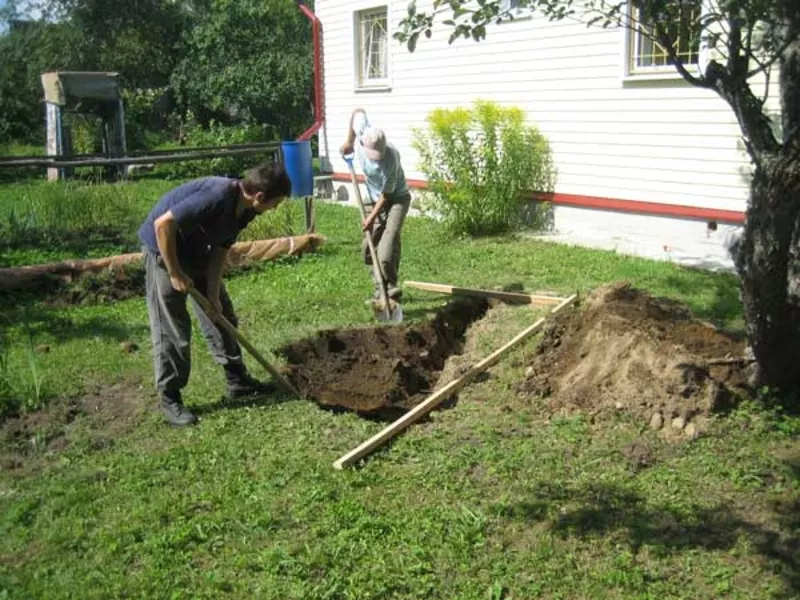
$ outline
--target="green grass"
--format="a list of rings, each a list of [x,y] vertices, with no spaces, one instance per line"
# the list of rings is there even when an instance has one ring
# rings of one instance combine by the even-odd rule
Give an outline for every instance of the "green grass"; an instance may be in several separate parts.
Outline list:
[[[185,399],[202,413],[201,426],[187,431],[167,428],[151,410],[137,427],[99,443],[87,417],[68,424],[62,432],[71,443],[63,452],[33,451],[27,472],[0,472],[0,598],[420,598],[473,599],[570,598],[800,598],[797,531],[800,526],[800,421],[750,404],[715,422],[708,434],[691,444],[672,446],[623,414],[597,419],[582,417],[544,419],[534,403],[514,393],[534,344],[525,344],[491,370],[493,377],[466,387],[455,408],[434,413],[356,469],[335,472],[330,463],[383,427],[348,414],[332,414],[298,399],[236,409],[218,406],[223,379],[197,336],[193,344],[195,366]],[[686,301],[699,316],[729,327],[741,327],[741,313],[734,278],[628,257],[517,238],[443,239],[435,223],[411,218],[404,232],[403,278],[474,287],[517,285],[529,290],[581,291],[623,278],[648,291]],[[32,355],[44,399],[79,393],[97,386],[123,385],[105,393],[110,406],[131,390],[152,407],[150,343],[143,299],[55,310],[33,302],[4,313],[7,371],[21,390],[31,381]],[[319,254],[263,264],[228,281],[245,336],[264,352],[325,328],[373,326],[372,313],[362,302],[369,290],[368,271],[358,262],[359,230],[354,209],[321,204],[317,227],[330,241]],[[482,356],[503,344],[535,317],[527,307],[500,312],[477,349]],[[446,301],[441,296],[408,290],[403,302],[408,320],[424,320]],[[625,458],[624,449],[633,442],[648,447],[654,465],[642,470]],[[119,352],[120,341],[134,340],[141,349],[132,355]],[[28,352],[43,343],[52,348],[46,354]]]
[[[137,236],[137,229],[159,197],[182,182],[146,179],[141,181],[120,183],[112,185],[82,182],[54,183],[36,181],[0,186],[0,268],[57,261],[69,258],[94,258],[138,251],[140,246]],[[289,201],[279,209],[254,223],[241,239],[261,239],[298,231],[301,222],[302,208]]]

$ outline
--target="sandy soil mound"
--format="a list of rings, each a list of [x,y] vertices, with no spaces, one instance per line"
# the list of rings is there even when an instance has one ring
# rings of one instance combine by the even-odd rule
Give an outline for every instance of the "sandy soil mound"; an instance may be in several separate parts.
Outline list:
[[[351,410],[361,415],[381,419],[394,419],[414,406],[432,392],[448,357],[461,351],[465,332],[470,324],[484,315],[489,305],[484,299],[453,299],[432,321],[422,324],[389,326],[369,329],[329,330],[280,348],[277,352],[286,357],[289,369],[287,376],[300,391],[323,407]]]
[[[653,428],[692,437],[700,431],[705,417],[714,412],[730,407],[737,391],[746,390],[746,377],[741,363],[713,364],[720,359],[743,357],[745,342],[693,318],[688,308],[672,300],[653,297],[623,282],[599,288],[587,298],[581,310],[569,311],[557,317],[546,328],[521,388],[522,393],[545,397],[546,408],[556,414],[568,414],[576,410],[592,414],[608,409],[625,410],[650,423]]]

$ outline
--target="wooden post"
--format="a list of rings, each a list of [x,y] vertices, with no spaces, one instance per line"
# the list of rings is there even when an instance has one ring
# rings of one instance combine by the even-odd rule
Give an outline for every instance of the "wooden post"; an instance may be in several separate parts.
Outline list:
[[[518,292],[511,292],[465,288],[442,284],[411,281],[405,281],[404,285],[410,287],[426,291],[457,295],[474,296],[488,298],[494,298],[510,302],[523,303],[541,306],[553,306],[559,304],[563,299],[559,297]]]
[[[479,374],[498,362],[501,357],[530,337],[540,329],[547,320],[544,316],[519,334],[505,345],[472,367],[463,375],[447,384],[442,388],[431,395],[413,409],[353,450],[343,456],[333,463],[334,468],[339,469],[350,466],[383,444],[429,412],[438,405],[464,387]],[[552,316],[574,303],[577,298],[577,293],[565,299],[559,299],[559,304],[552,310],[548,316]]]
[[[63,152],[62,121],[60,107],[56,104],[47,101],[46,106],[46,133],[47,137],[46,142],[46,154],[49,156],[61,156]],[[57,168],[47,168],[47,177],[48,181],[57,181],[62,178],[63,173],[63,169]]]
[[[305,233],[307,234],[314,233],[315,229],[315,218],[313,204],[313,195],[308,197],[304,198],[305,217]]]

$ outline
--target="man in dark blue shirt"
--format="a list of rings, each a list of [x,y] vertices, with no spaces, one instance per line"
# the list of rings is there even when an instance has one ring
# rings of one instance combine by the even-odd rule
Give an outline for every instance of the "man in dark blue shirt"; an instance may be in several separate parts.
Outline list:
[[[146,270],[146,293],[152,338],[156,386],[161,398],[161,408],[168,423],[178,427],[196,423],[196,416],[184,408],[180,392],[189,379],[191,323],[187,307],[187,291],[193,286],[209,300],[216,314],[225,316],[235,327],[238,323],[229,297],[222,282],[222,273],[228,252],[242,230],[258,215],[276,208],[291,192],[291,183],[283,167],[276,165],[262,165],[251,169],[242,180],[219,177],[205,177],[188,182],[165,194],[154,207],[139,230],[139,238],[143,245]],[[235,338],[221,328],[192,300],[193,308],[215,361],[224,368],[227,382],[226,395],[229,399],[267,392],[273,388],[252,378],[246,370],[240,348]]]

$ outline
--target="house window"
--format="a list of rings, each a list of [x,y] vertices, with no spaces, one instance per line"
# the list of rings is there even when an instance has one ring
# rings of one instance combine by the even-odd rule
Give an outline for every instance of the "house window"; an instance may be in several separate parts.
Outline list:
[[[523,9],[520,4],[520,0],[501,0],[499,4],[499,9],[501,13],[507,10],[513,17],[517,18],[523,13]],[[528,11],[528,16],[532,13]]]
[[[665,15],[669,36],[674,41],[673,48],[675,54],[684,65],[697,65],[700,57],[700,20],[703,0],[668,0],[665,9]],[[628,56],[628,70],[630,74],[654,73],[674,71],[673,61],[665,47],[653,40],[653,22],[642,18],[639,9],[629,6],[632,23],[637,27],[629,33]]]
[[[520,0],[500,0],[500,11],[511,11],[518,12],[520,9]]]
[[[387,6],[358,11],[355,14],[356,38],[355,42],[356,54],[357,86],[361,88],[378,87],[384,87],[388,85],[388,25]]]

